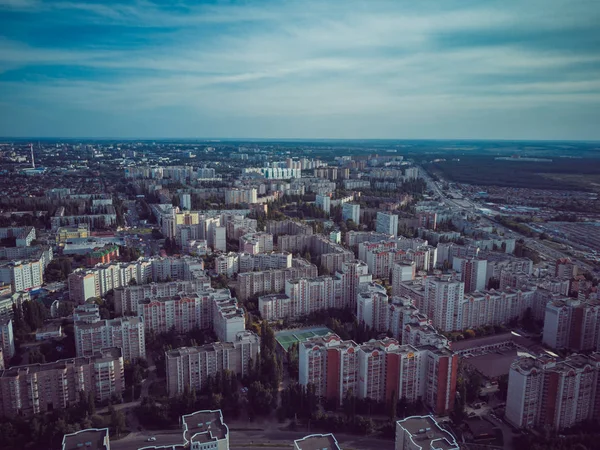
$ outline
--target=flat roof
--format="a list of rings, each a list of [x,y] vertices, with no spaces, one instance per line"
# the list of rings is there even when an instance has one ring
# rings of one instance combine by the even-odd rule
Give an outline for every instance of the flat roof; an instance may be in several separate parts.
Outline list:
[[[396,422],[410,435],[411,440],[422,449],[449,450],[458,450],[459,448],[455,440],[454,436],[447,431],[441,428],[433,417],[432,415],[427,416],[412,416]]]
[[[182,416],[182,420],[185,428],[184,437],[186,443],[193,442],[198,442],[203,443],[225,439],[228,434],[228,427],[223,423],[221,410],[207,411],[200,411],[190,414]]]
[[[109,450],[109,431],[107,427],[103,429],[88,429],[69,434],[64,435],[62,445],[62,450]]]
[[[472,366],[486,378],[490,379],[499,377],[503,375],[508,375],[511,365],[518,356],[519,352],[515,349],[505,349],[498,352],[492,352],[477,356],[471,357],[465,360],[467,364]]]
[[[299,450],[341,450],[333,434],[313,434],[315,435],[310,435],[298,440],[294,440],[295,448]]]

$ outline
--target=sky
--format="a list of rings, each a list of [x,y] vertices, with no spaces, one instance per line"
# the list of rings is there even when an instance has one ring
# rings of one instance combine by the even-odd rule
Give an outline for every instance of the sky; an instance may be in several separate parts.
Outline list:
[[[0,137],[180,138],[501,139],[600,140],[600,0],[358,0],[168,1],[0,0]]]

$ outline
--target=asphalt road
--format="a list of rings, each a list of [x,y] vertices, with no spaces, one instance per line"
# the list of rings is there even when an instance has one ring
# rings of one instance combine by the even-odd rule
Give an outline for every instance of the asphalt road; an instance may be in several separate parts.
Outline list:
[[[292,449],[293,441],[309,434],[318,433],[314,431],[282,431],[277,429],[255,430],[238,430],[234,428],[230,433],[230,449],[235,450],[246,450],[266,447],[272,450]],[[132,433],[123,439],[111,441],[111,450],[138,450],[148,446],[169,445],[182,442],[182,431],[172,430],[152,432],[146,431]],[[394,450],[394,444],[393,440],[386,440],[369,437],[364,437],[339,433],[335,433],[336,440],[344,450]],[[155,436],[157,441],[147,442],[149,436]]]

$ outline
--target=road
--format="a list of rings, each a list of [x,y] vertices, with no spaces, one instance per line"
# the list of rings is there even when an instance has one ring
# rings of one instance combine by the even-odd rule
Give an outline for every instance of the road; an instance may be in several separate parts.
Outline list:
[[[567,254],[550,247],[546,245],[540,240],[528,237],[507,228],[495,221],[493,217],[487,216],[488,220],[491,221],[498,230],[502,231],[504,235],[523,239],[527,246],[534,250],[551,262],[563,258],[572,258]],[[444,204],[458,209],[476,213],[482,207],[475,202],[464,198],[459,201],[448,198],[438,185],[421,166],[420,171],[426,182],[429,190],[432,190],[440,199]],[[577,266],[585,272],[592,273],[594,268],[591,265],[579,260],[574,259]]]
[[[283,431],[278,429],[279,424],[273,423],[266,429],[257,430],[237,429],[234,423],[230,425],[230,449],[235,450],[246,450],[264,447],[274,450],[292,449],[293,441],[316,432],[300,431]],[[176,443],[182,443],[182,432],[175,430],[166,430],[153,432],[148,431],[131,433],[123,439],[111,441],[111,450],[138,450],[151,445],[172,445]],[[391,440],[387,440],[370,437],[364,437],[342,433],[335,433],[336,438],[343,450],[393,450],[395,443]],[[149,436],[156,437],[156,441],[146,442]]]

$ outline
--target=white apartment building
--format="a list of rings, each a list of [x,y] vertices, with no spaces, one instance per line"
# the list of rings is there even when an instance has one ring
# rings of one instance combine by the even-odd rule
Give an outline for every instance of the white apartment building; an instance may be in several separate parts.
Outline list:
[[[258,298],[258,306],[262,319],[269,321],[273,321],[288,317],[293,317],[292,311],[292,300],[287,294],[269,294]]]
[[[316,197],[315,204],[326,213],[330,215],[331,201],[331,197],[328,195],[321,195],[317,194]]]
[[[395,238],[398,234],[398,215],[381,212],[377,212],[376,227],[376,232],[391,235]]]
[[[244,252],[252,254],[272,252],[274,248],[273,243],[273,235],[269,233],[261,232],[257,232],[255,233],[251,233],[244,235],[239,238],[239,248],[240,252]]]
[[[360,287],[362,288],[358,295],[357,304],[357,319],[359,323],[363,323],[371,329],[383,332],[388,332],[390,325],[389,315],[390,307],[388,297],[385,287],[376,283],[372,282]]]
[[[4,319],[0,318],[0,363],[4,363],[4,366],[8,366],[10,359],[14,356],[15,352],[14,336],[13,331],[12,319],[8,318]]]
[[[463,323],[462,316],[461,303],[464,297],[464,283],[447,277],[429,277],[425,281],[424,304],[422,310],[427,316],[431,318],[433,325],[441,331],[448,332],[461,329]]]
[[[39,287],[43,284],[44,262],[41,260],[13,261],[0,263],[0,283],[9,284],[11,285],[14,292],[16,292]]]
[[[231,342],[219,342],[196,347],[184,347],[168,351],[166,355],[167,389],[170,396],[182,394],[186,388],[200,390],[204,387],[209,376],[214,376],[224,370],[229,370],[235,374],[246,375],[249,368],[249,360],[255,361],[260,350],[260,341],[257,335],[249,331],[244,331],[237,334]]]
[[[344,203],[342,206],[342,217],[344,221],[351,219],[357,226],[360,222],[360,205],[352,203]]]
[[[225,204],[252,204],[257,203],[258,192],[256,188],[234,188],[225,190]]]
[[[111,347],[116,347],[121,349],[123,360],[131,362],[146,357],[145,340],[145,330],[143,317],[123,317],[115,319],[92,321],[89,319],[82,321],[76,321],[74,328],[76,351],[77,357],[86,356],[90,356],[104,348]]]
[[[400,283],[408,282],[414,280],[416,276],[416,267],[414,262],[404,261],[398,261],[393,264],[392,269],[392,295],[400,295]]]

